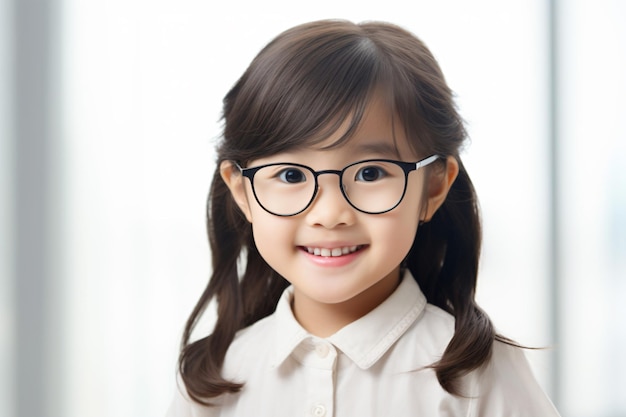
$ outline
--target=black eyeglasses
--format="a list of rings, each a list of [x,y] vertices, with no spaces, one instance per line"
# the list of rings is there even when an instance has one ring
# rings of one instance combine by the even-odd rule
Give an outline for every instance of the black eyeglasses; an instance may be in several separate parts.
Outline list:
[[[319,190],[318,177],[324,174],[338,174],[341,192],[350,205],[360,212],[371,214],[381,214],[391,211],[399,205],[406,192],[408,174],[430,164],[440,157],[433,155],[416,162],[407,162],[383,159],[372,159],[355,162],[340,170],[328,170],[316,171],[305,165],[293,163],[273,163],[250,168],[243,168],[236,164],[243,176],[249,178],[255,198],[261,207],[269,213],[278,216],[292,216],[302,213],[312,204]]]

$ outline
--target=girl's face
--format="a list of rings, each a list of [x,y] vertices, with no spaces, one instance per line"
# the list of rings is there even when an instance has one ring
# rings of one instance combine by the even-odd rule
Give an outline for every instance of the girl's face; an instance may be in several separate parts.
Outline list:
[[[411,172],[408,177],[406,193],[402,201],[395,209],[383,214],[365,214],[352,207],[341,193],[338,175],[322,175],[318,177],[319,189],[314,201],[303,213],[289,217],[279,217],[264,210],[255,199],[249,179],[244,178],[228,161],[222,164],[221,173],[239,206],[252,225],[254,240],[261,255],[270,266],[294,286],[293,310],[296,317],[306,329],[319,336],[327,336],[372,310],[391,294],[399,283],[401,263],[412,245],[420,220],[428,220],[442,203],[459,167],[451,157],[447,165],[447,171],[435,169],[427,180],[425,168]],[[342,136],[341,129],[314,148],[298,149],[251,161],[246,169],[266,164],[287,162],[306,165],[315,170],[340,170],[354,162],[367,159],[389,159],[413,162],[430,155],[417,155],[410,148],[399,120],[392,121],[392,117],[381,99],[374,98],[369,104],[359,128],[353,137],[338,148],[322,149]]]

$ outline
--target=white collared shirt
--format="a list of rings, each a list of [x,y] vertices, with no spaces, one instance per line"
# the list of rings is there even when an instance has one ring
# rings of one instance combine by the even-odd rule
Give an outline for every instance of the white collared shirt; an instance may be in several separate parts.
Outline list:
[[[487,365],[463,377],[460,384],[465,397],[453,396],[441,388],[433,370],[425,367],[439,360],[454,332],[454,317],[429,303],[408,271],[396,291],[374,310],[324,340],[307,333],[294,318],[290,305],[293,295],[292,286],[285,291],[274,314],[239,332],[230,347],[224,365],[223,374],[227,379],[246,383],[240,393],[224,395],[211,401],[216,406],[206,407],[190,401],[181,382],[167,417],[242,417],[263,416],[282,417],[309,416],[313,417],[456,416],[489,417],[551,417],[559,415],[536,381],[522,350],[499,342],[494,343],[492,358]]]

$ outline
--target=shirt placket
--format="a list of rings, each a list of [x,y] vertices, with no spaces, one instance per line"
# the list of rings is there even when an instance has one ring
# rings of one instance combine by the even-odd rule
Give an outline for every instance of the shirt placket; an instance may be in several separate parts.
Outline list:
[[[333,345],[324,340],[318,339],[307,345],[307,359],[305,364],[307,376],[307,383],[308,389],[306,411],[305,415],[308,417],[334,417],[335,369],[337,360],[337,352]]]

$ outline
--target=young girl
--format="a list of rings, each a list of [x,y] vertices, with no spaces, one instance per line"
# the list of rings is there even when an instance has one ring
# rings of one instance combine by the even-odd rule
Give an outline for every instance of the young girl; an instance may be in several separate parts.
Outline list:
[[[321,21],[297,26],[281,34],[262,50],[224,100],[224,131],[208,204],[208,228],[214,267],[211,279],[186,324],[179,364],[180,382],[169,416],[499,416],[555,417],[557,413],[536,382],[522,351],[512,342],[496,334],[490,320],[474,301],[481,237],[481,230],[474,188],[458,154],[467,134],[437,62],[422,42],[403,29],[384,23],[353,24],[345,21]],[[216,299],[218,318],[212,334],[192,342],[191,333],[209,303]]]

